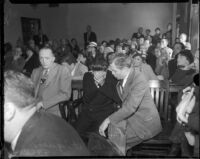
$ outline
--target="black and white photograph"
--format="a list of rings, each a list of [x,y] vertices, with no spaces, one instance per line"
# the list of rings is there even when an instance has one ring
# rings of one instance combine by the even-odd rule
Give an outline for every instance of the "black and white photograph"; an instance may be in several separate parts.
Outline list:
[[[0,155],[2,159],[10,159],[14,157],[34,157],[69,158],[76,156],[87,158],[95,157],[150,158],[199,158],[199,2],[194,0],[183,1],[145,2],[95,2],[60,2],[48,3],[27,1],[23,3],[12,0],[4,0],[3,4],[2,37],[2,62],[0,66],[3,70],[1,84],[2,90],[1,107]]]

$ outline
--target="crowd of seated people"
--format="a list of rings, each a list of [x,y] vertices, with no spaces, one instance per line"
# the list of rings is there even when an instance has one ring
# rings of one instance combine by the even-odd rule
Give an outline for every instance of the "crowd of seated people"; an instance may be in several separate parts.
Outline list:
[[[78,44],[77,40],[73,37],[70,41],[66,38],[59,39],[50,39],[40,34],[27,42],[27,46],[19,39],[14,49],[10,43],[6,43],[4,49],[5,70],[14,70],[22,73],[31,78],[34,84],[35,96],[37,100],[36,104],[38,111],[44,110],[60,117],[58,106],[59,102],[70,99],[71,91],[71,80],[75,79],[79,79],[83,80],[83,109],[74,127],[78,131],[80,136],[84,138],[84,134],[92,131],[97,133],[102,122],[122,107],[128,105],[120,97],[119,90],[115,90],[117,83],[122,82],[113,77],[113,71],[109,71],[114,55],[125,56],[131,60],[131,69],[142,74],[143,81],[156,80],[168,80],[176,84],[186,86],[190,85],[196,72],[197,59],[198,55],[193,56],[191,52],[191,44],[187,40],[187,36],[184,32],[177,38],[175,43],[172,45],[171,28],[170,22],[167,29],[162,35],[161,29],[157,27],[154,35],[151,35],[151,30],[147,28],[143,34],[143,27],[139,27],[138,31],[131,36],[131,39],[121,39],[117,38],[113,40],[98,42],[96,33],[91,31],[91,26],[87,26],[87,31],[84,35],[84,40],[85,44],[83,50]],[[42,43],[37,44],[39,37],[43,39]]]

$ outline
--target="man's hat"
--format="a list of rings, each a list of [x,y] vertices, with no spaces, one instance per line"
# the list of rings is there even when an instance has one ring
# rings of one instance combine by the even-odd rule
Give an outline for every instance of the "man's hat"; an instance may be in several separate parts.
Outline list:
[[[88,46],[89,47],[97,47],[97,43],[95,42],[90,42]]]

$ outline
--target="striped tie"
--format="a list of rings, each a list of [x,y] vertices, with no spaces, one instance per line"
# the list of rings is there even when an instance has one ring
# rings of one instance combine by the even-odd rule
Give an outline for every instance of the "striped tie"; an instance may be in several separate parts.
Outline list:
[[[120,79],[119,84],[120,93],[123,94],[123,85],[122,87],[123,80],[121,80]]]
[[[41,84],[45,83],[45,82],[48,77],[48,75],[49,69],[44,69],[42,78],[41,79]]]

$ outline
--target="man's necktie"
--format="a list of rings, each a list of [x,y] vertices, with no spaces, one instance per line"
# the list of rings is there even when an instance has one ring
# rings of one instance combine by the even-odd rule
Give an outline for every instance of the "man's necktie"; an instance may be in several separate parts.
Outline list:
[[[41,80],[41,84],[45,83],[45,82],[48,77],[48,75],[49,69],[44,69],[43,74]]]
[[[122,87],[123,80],[121,80],[120,79],[119,84],[120,93],[123,94],[123,85]]]

